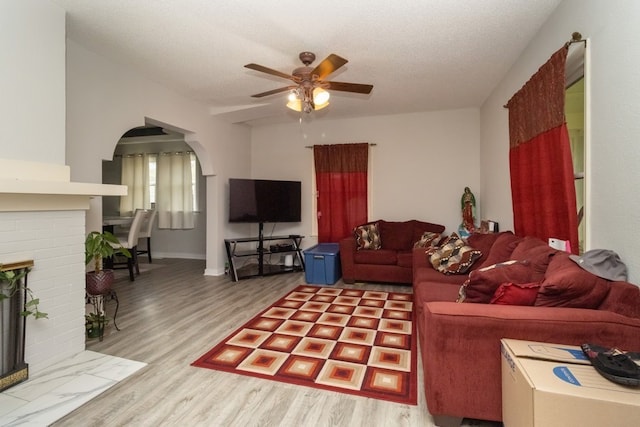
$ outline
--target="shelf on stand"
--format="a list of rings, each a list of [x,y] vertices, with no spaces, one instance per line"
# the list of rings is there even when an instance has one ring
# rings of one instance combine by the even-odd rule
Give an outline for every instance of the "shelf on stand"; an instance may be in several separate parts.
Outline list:
[[[260,233],[258,237],[241,238],[233,239],[225,239],[225,245],[227,253],[229,266],[229,273],[233,281],[237,281],[244,278],[264,276],[283,273],[304,271],[305,266],[300,245],[304,236],[299,235],[277,236],[264,237],[262,231],[262,224],[260,224]],[[285,255],[290,254],[294,256],[295,260],[291,266],[270,263],[266,258],[276,255]],[[266,248],[264,242],[274,242],[276,241],[283,241],[286,249],[272,251]],[[245,244],[258,243],[258,248],[250,250],[238,248],[238,245]],[[240,259],[245,259],[248,261],[251,257],[255,257],[257,262],[247,264],[240,266]]]

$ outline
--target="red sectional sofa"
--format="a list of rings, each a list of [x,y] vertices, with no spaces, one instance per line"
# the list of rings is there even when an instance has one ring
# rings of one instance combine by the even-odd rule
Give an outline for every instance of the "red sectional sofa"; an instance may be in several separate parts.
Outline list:
[[[414,272],[413,286],[418,334],[424,373],[424,385],[428,410],[435,417],[471,418],[498,421],[502,420],[500,338],[508,338],[575,345],[591,343],[631,350],[640,351],[640,288],[627,282],[612,282],[598,277],[582,269],[563,252],[555,251],[539,239],[518,237],[509,232],[470,236],[467,243],[484,252],[466,275],[445,275],[433,269],[423,247],[414,250]],[[488,302],[505,294],[495,290],[523,289],[528,286],[535,288],[533,300],[516,302],[526,305],[505,305]],[[460,288],[465,283],[466,302],[458,303]],[[528,283],[524,286],[507,285],[500,287],[502,283]]]
[[[412,278],[413,250],[415,243],[419,241],[425,232],[430,232],[439,234],[444,232],[445,226],[414,220],[395,222],[379,220],[365,224],[359,227],[373,226],[378,234],[376,242],[377,246],[370,248],[359,247],[358,243],[357,226],[354,236],[348,237],[340,241],[340,256],[342,271],[342,278],[345,283],[353,283],[357,281],[411,284]]]

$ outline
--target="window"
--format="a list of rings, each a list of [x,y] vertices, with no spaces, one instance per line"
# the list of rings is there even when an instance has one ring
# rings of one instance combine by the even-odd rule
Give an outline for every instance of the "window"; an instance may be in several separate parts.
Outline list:
[[[190,153],[191,173],[191,189],[193,204],[193,212],[199,212],[198,193],[199,188],[198,181],[198,165],[197,158],[194,153]],[[150,203],[156,205],[157,179],[157,155],[150,155],[148,159],[149,169],[148,183]]]
[[[194,212],[198,212],[198,163],[195,154],[190,152],[163,152],[126,155],[122,157],[122,166],[121,185],[127,185],[129,190],[127,196],[120,197],[120,216],[132,215],[137,208],[148,209],[154,206],[158,213],[158,228],[175,229],[189,229],[194,228]]]

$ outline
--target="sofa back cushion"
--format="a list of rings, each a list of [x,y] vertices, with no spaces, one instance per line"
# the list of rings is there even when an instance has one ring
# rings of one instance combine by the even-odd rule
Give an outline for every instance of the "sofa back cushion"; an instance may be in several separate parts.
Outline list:
[[[401,221],[397,222],[380,220],[377,221],[380,234],[380,240],[383,249],[404,251],[411,250],[416,242],[420,240],[424,232],[428,231],[438,233],[443,233],[445,226],[415,220]]]
[[[383,249],[396,250],[408,250],[412,248],[414,242],[413,239],[414,234],[413,225],[410,221],[399,222],[395,222],[380,220],[379,223],[380,237]]]
[[[483,254],[476,262],[474,265],[475,268],[479,268],[482,264],[483,265],[491,250],[501,233],[472,233],[466,240],[468,245],[479,251]]]
[[[513,252],[516,247],[523,239],[522,237],[514,235],[511,231],[499,232],[498,236],[487,255],[480,259],[481,264],[479,264],[477,268],[483,268],[492,265],[510,260]]]
[[[518,243],[511,254],[510,259],[522,261],[528,261],[535,272],[541,275],[545,273],[553,256],[560,251],[550,247],[549,245],[538,238],[527,236]]]
[[[414,243],[419,241],[425,232],[429,232],[441,234],[444,232],[445,228],[443,225],[426,222],[415,220],[411,220],[413,228],[413,235],[412,242]]]
[[[571,260],[567,252],[559,252],[554,255],[549,264],[535,303],[536,306],[568,307],[594,309],[599,307],[607,295],[611,286],[611,282],[586,271]]]

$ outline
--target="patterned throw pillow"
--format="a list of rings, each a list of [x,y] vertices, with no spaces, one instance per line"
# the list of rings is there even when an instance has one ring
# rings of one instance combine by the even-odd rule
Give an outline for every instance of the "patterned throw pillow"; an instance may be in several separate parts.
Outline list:
[[[430,261],[434,269],[445,274],[462,274],[466,273],[476,260],[482,256],[481,252],[469,246],[459,237],[454,232],[430,257]]]
[[[428,231],[423,233],[420,239],[414,243],[414,248],[418,248],[435,247],[438,243],[441,237],[441,233],[430,232]]]
[[[381,248],[381,241],[377,222],[360,225],[355,228],[354,232],[356,240],[356,250],[377,250]]]

